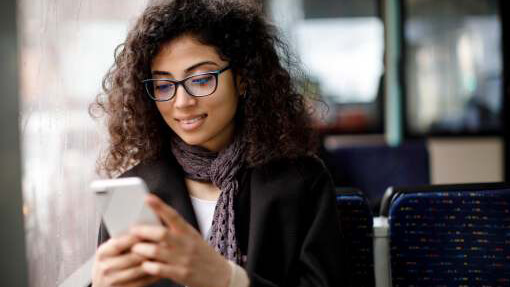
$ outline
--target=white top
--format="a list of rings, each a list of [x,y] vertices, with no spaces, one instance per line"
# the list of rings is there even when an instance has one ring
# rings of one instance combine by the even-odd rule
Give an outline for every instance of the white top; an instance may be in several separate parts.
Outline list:
[[[217,201],[206,200],[197,198],[190,195],[191,200],[197,219],[199,227],[205,240],[207,239],[210,229],[212,225],[213,217]]]
[[[190,196],[192,205],[197,219],[200,230],[205,240],[207,240],[212,224],[214,212],[216,207],[217,201],[205,200]],[[246,272],[243,268],[231,261],[229,261],[231,268],[231,276],[229,284],[229,287],[248,287],[250,284],[250,282]]]

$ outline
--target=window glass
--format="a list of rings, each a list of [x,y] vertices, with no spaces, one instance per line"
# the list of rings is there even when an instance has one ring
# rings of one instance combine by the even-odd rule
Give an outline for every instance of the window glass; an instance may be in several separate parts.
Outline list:
[[[499,1],[487,0],[464,0],[461,5],[455,0],[405,0],[404,40],[405,44],[405,73],[407,100],[407,129],[412,134],[475,134],[499,132],[501,128],[502,92],[502,71],[501,22],[499,16]]]
[[[99,219],[96,214],[95,199],[88,188],[90,181],[96,177],[95,165],[98,154],[106,137],[101,124],[93,120],[88,114],[88,106],[100,91],[102,77],[113,62],[114,48],[125,38],[130,20],[143,9],[146,1],[96,0],[43,0],[35,1],[21,0],[20,4],[21,125],[23,168],[24,207],[30,286],[56,286],[89,258],[94,253]]]
[[[318,113],[317,123],[320,129],[327,133],[372,132],[377,131],[382,132],[382,91],[384,47],[384,25],[379,16],[377,0],[340,0],[336,1],[316,0],[273,0],[268,2],[268,10],[273,20],[280,29],[294,51],[300,59],[311,85],[328,107],[323,113]]]

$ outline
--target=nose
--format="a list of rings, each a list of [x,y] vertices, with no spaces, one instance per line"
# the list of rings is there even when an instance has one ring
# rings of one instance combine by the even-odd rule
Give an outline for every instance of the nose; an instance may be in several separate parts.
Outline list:
[[[180,84],[177,88],[175,98],[174,106],[177,108],[186,108],[197,104],[197,99],[194,97],[188,94],[184,87]]]

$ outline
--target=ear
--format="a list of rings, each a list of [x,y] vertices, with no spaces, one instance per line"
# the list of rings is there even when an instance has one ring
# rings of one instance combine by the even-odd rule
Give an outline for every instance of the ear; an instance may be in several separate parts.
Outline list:
[[[244,78],[237,73],[235,75],[235,82],[237,91],[239,95],[244,95],[246,91],[247,87],[247,85],[245,81],[244,82]]]

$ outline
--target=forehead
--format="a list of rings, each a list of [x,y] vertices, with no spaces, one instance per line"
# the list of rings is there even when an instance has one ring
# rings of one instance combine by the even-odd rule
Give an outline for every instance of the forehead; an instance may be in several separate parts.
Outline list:
[[[151,65],[153,70],[156,69],[173,69],[171,70],[185,69],[197,62],[202,61],[211,61],[220,64],[225,62],[220,57],[215,47],[203,44],[193,37],[189,35],[184,35],[163,44],[158,54],[154,57]]]

